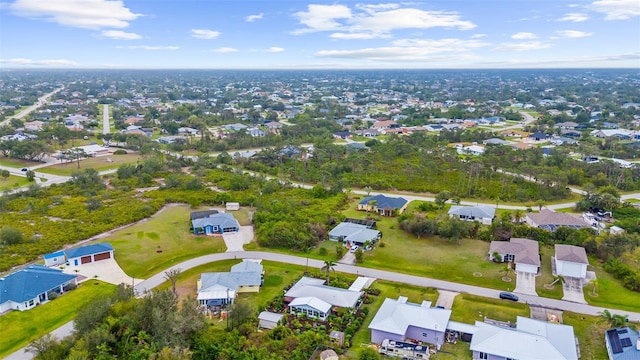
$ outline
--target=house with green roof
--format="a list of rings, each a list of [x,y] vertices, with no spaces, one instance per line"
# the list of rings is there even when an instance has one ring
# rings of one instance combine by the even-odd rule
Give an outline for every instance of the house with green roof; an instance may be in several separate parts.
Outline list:
[[[49,294],[53,292],[59,293],[63,293],[69,284],[77,284],[77,275],[65,274],[62,270],[49,268],[41,265],[31,265],[31,266],[21,269],[10,274],[5,277],[0,278],[0,313],[12,310],[26,311],[49,300]]]

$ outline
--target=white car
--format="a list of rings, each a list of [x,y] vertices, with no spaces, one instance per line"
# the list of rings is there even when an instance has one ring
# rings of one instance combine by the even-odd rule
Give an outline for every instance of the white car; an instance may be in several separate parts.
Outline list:
[[[351,253],[355,253],[356,251],[359,247],[358,245],[355,245],[351,247],[350,251]]]

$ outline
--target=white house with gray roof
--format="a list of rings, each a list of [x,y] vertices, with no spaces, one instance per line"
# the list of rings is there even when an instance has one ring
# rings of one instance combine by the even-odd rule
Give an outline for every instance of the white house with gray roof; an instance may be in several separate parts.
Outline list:
[[[555,255],[553,259],[555,263],[556,274],[561,276],[585,279],[588,265],[589,264],[585,249],[578,246],[559,244],[555,244]]]
[[[356,291],[324,285],[326,280],[308,277],[303,277],[284,294],[284,300],[289,306],[291,314],[305,314],[308,316],[325,320],[330,313],[333,307],[347,308],[351,308],[355,309],[359,307],[361,297],[364,291]]]
[[[234,265],[229,272],[202,273],[200,278],[197,282],[197,299],[202,306],[221,306],[233,303],[235,298],[238,293],[251,292],[259,292],[264,276],[263,266],[258,262],[250,260],[244,260],[238,264]]]
[[[451,314],[451,310],[431,307],[431,302],[424,300],[421,304],[409,303],[407,297],[401,296],[397,299],[386,298],[368,327],[371,329],[371,340],[373,343],[382,344],[385,339],[396,341],[400,341],[411,340],[433,344],[439,349],[444,342],[445,338],[445,334]]]
[[[539,245],[537,241],[523,238],[511,238],[510,241],[492,241],[489,250],[489,259],[495,261],[495,255],[499,254],[502,262],[511,262],[515,263],[515,270],[521,272],[536,274],[539,272],[540,264]]]
[[[493,220],[495,216],[495,208],[491,206],[485,205],[463,206],[453,205],[448,212],[449,216],[457,218],[461,220],[470,221],[478,221],[485,225],[491,225]]]
[[[342,241],[352,246],[354,245],[363,246],[368,241],[372,243],[380,239],[381,235],[380,231],[372,229],[369,226],[365,225],[348,222],[342,222],[329,232],[329,239],[333,241]]]
[[[503,360],[511,359],[528,360],[578,360],[578,352],[574,332],[572,326],[564,325],[517,316],[516,328],[507,327],[476,321],[475,325],[478,329],[473,335],[469,349],[473,352],[472,359]]]

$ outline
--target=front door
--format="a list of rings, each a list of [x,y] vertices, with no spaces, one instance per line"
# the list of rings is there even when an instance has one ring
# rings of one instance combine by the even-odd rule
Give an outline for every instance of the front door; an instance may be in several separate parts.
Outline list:
[[[78,261],[76,258],[74,261],[74,266],[78,266]]]

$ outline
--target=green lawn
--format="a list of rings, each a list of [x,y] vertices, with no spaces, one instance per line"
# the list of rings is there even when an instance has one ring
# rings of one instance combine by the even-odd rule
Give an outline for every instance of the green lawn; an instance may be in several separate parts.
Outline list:
[[[42,162],[24,160],[22,159],[18,159],[2,157],[1,159],[0,157],[0,165],[5,166],[17,168],[29,167],[42,164]]]
[[[603,270],[599,263],[590,258],[591,265],[588,270],[595,271],[597,280],[597,287],[595,297],[593,293],[593,284],[587,285],[584,289],[584,296],[586,301],[591,305],[607,308],[617,309],[637,312],[640,311],[640,294],[632,291],[623,287],[618,280],[614,279],[612,275]]]
[[[474,324],[475,320],[483,321],[485,317],[492,319],[492,320],[516,322],[517,316],[529,317],[530,313],[529,306],[523,303],[517,303],[506,300],[487,298],[479,296],[467,294],[459,294],[455,299],[452,308],[451,320],[470,324]]]
[[[594,360],[607,359],[608,357],[604,341],[604,333],[607,328],[607,325],[599,321],[599,317],[579,314],[568,312],[564,312],[562,317],[564,324],[573,326],[575,335],[578,338],[581,358],[583,360]]]
[[[554,253],[553,247],[546,247],[542,246],[540,249],[541,257],[541,275],[536,277],[536,292],[541,296],[557,299],[561,299],[563,295],[562,285],[559,281],[550,288],[544,286],[553,283],[554,279],[552,273],[551,258]]]
[[[0,329],[2,329],[2,336],[0,336],[0,358],[3,358],[27,345],[32,341],[48,333],[62,325],[74,319],[78,309],[89,303],[96,298],[110,296],[116,286],[98,281],[98,285],[94,285],[95,281],[91,281],[83,284],[73,291],[64,294],[58,298],[48,303],[24,312],[16,311],[0,316]]]
[[[505,266],[488,261],[489,243],[478,240],[468,239],[463,239],[461,245],[436,237],[424,237],[420,239],[399,229],[397,218],[389,218],[377,217],[377,227],[382,233],[381,242],[385,247],[379,245],[372,251],[365,253],[364,261],[361,266],[388,270],[396,272],[407,273],[450,281],[498,289],[514,288],[514,282],[504,282],[499,271]],[[353,205],[343,213],[348,217],[355,218],[365,218],[367,213],[356,211]]]
[[[30,183],[27,179],[26,177],[17,176],[13,175],[11,175],[6,179],[0,178],[0,191],[5,191],[3,190],[18,188],[29,184]]]
[[[222,238],[210,236],[193,236],[189,230],[189,213],[193,210],[185,205],[165,208],[162,212],[143,222],[116,232],[102,239],[112,244],[115,250],[115,258],[124,271],[129,275],[138,278],[145,278],[163,270],[173,265],[198,256],[213,253],[224,252],[226,248]]]
[[[70,176],[72,173],[80,171],[87,168],[92,168],[100,172],[101,171],[116,169],[123,164],[131,163],[135,163],[140,160],[140,155],[136,154],[128,154],[124,155],[114,155],[95,157],[80,160],[80,168],[79,170],[77,162],[65,162],[39,169],[38,171],[43,173],[64,176]],[[111,158],[111,162],[106,160]]]
[[[471,359],[473,354],[470,348],[470,343],[459,341],[455,344],[449,343],[444,343],[439,352],[429,359],[438,360],[450,360],[467,359]]]

